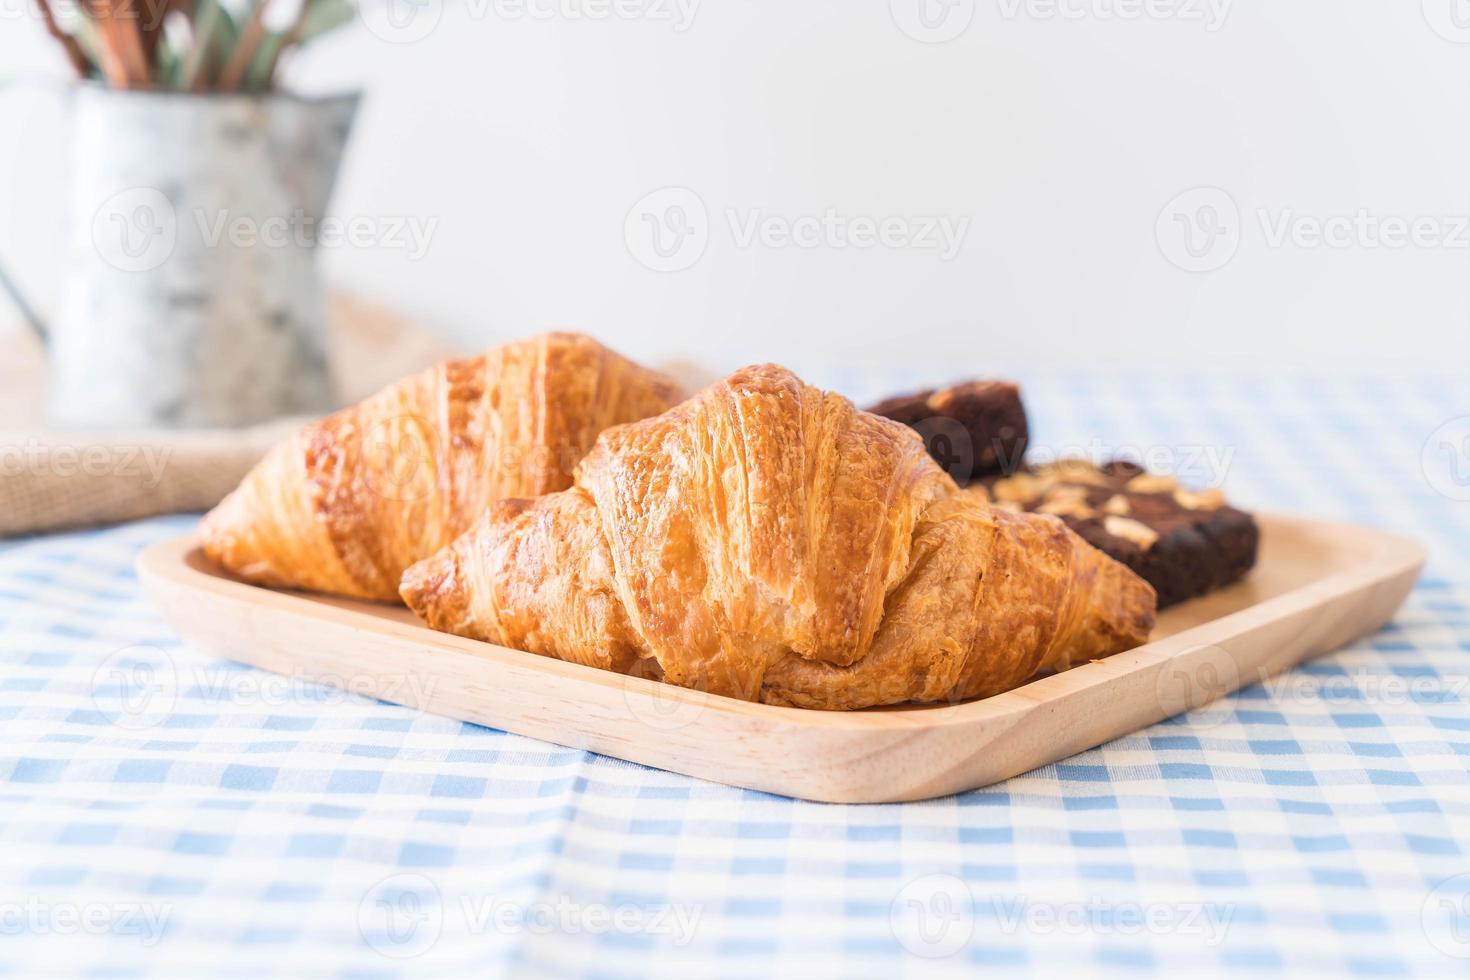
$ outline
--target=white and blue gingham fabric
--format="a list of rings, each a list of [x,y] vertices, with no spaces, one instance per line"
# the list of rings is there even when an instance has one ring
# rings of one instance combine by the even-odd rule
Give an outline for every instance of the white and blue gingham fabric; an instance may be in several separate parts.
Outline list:
[[[1227,489],[1240,504],[1393,528],[1428,544],[1432,563],[1390,628],[1272,683],[986,790],[909,806],[816,805],[712,784],[432,716],[213,660],[183,647],[141,595],[131,565],[140,548],[193,527],[187,517],[0,544],[0,972],[21,976],[707,976],[1065,975],[1069,973],[1446,976],[1470,975],[1470,420],[1470,384],[1444,381],[1087,377],[1025,376],[1035,431],[1042,446],[1154,451],[1154,464],[1228,470]],[[884,390],[870,377],[825,378],[863,395]]]

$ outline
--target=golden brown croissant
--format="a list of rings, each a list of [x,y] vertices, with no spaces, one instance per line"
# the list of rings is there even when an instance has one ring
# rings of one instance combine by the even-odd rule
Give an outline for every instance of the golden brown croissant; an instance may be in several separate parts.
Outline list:
[[[307,425],[270,452],[233,493],[204,518],[202,544],[209,557],[248,581],[382,600],[396,600],[402,571],[414,562],[434,553],[469,527],[496,499],[537,495],[570,487],[573,468],[605,427],[661,413],[678,398],[675,383],[624,358],[583,335],[555,333],[501,346],[475,358],[452,360],[393,385],[357,405]]]
[[[768,365],[744,369],[663,415],[607,430],[577,469],[574,488],[532,500],[504,500],[467,534],[405,573],[401,593],[411,608],[433,628],[746,700],[828,709],[972,698],[1006,690],[1037,674],[1118,652],[1145,641],[1155,618],[1151,586],[1049,517],[993,510],[978,496],[964,492],[930,459],[918,434],[900,424],[858,411],[844,398],[807,386],[785,369]]]

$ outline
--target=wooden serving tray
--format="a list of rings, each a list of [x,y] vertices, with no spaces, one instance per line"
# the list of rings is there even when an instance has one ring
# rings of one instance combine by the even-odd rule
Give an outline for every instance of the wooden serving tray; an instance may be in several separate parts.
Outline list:
[[[160,611],[195,649],[299,678],[327,683],[434,713],[715,781],[816,801],[884,802],[926,799],[981,787],[1075,754],[1262,680],[1376,630],[1396,612],[1418,577],[1425,553],[1411,541],[1373,530],[1283,517],[1263,517],[1260,565],[1244,583],[1164,612],[1150,644],[980,701],[842,713],[753,704],[616,674],[428,630],[405,609],[256,587],[232,579],[207,562],[191,537],[159,544],[139,556],[139,576]]]

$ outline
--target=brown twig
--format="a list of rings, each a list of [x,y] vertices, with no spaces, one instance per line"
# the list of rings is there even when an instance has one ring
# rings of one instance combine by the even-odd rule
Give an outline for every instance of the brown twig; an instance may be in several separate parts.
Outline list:
[[[113,86],[121,88],[141,88],[150,85],[151,75],[137,19],[126,10],[119,10],[120,0],[91,0],[85,4],[98,28],[100,45],[104,51],[98,53],[104,62],[104,70]]]
[[[251,62],[265,35],[264,12],[270,0],[256,0],[246,27],[241,33],[228,61],[218,77],[217,88],[227,91],[238,90]]]
[[[91,73],[91,64],[76,38],[70,34],[62,31],[50,6],[50,0],[36,0],[48,33],[60,43],[69,61],[79,77],[85,80]]]
[[[163,22],[169,8],[169,0],[140,0],[143,15],[140,25],[141,40],[145,58],[145,63],[150,73],[157,63],[159,45],[163,38]]]
[[[99,16],[93,0],[81,0],[81,9],[94,23],[96,30],[94,55],[100,70],[111,87],[118,88],[127,88],[129,84],[128,70],[119,53],[105,34],[105,28],[99,20]]]

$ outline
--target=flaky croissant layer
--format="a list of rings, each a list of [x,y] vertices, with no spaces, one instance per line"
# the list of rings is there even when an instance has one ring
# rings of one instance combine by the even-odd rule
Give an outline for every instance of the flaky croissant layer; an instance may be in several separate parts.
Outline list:
[[[574,467],[604,428],[663,412],[679,395],[673,382],[578,334],[554,333],[500,346],[478,357],[448,361],[387,388],[362,403],[305,426],[273,450],[203,522],[201,537],[207,556],[248,581],[386,601],[396,600],[403,570],[454,540],[500,498],[533,496],[570,487]]]
[[[465,535],[404,573],[400,594],[432,628],[615,671],[648,675],[703,691],[770,703],[832,709],[971,698],[1006,690],[1036,676],[1144,643],[1155,619],[1152,587],[1049,517],[993,510],[977,496],[964,493],[929,458],[918,435],[904,426],[857,410],[844,398],[806,385],[783,367],[764,365],[744,369],[662,415],[607,430],[577,468],[572,488],[535,499],[503,500]]]

